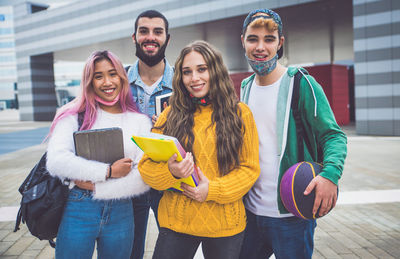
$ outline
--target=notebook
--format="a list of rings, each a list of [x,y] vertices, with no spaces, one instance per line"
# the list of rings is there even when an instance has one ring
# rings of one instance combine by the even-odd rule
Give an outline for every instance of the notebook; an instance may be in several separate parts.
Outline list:
[[[181,161],[186,155],[185,151],[177,139],[174,137],[166,135],[154,133],[147,133],[149,134],[138,136],[132,136],[132,141],[146,154],[154,161],[167,161],[173,154],[177,154],[176,161]],[[191,176],[185,178],[179,179],[175,185],[168,190],[172,190],[180,192],[183,190],[180,187],[180,182],[183,182],[193,187],[197,186],[199,182],[196,166]]]
[[[112,128],[108,128],[89,130],[77,131],[73,133],[76,155],[83,157],[90,160],[95,160],[101,162],[108,163],[112,163],[120,159],[124,158],[124,149],[122,129],[117,127]]]

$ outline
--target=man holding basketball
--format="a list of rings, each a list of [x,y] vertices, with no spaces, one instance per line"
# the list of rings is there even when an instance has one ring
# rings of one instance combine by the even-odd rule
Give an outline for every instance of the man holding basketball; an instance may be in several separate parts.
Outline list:
[[[315,220],[306,220],[295,217],[284,208],[279,193],[280,182],[284,172],[291,166],[300,161],[317,161],[322,163],[324,167],[321,173],[311,181],[303,194],[307,195],[314,189],[316,193],[313,210],[314,216],[318,209],[320,217],[326,214],[336,205],[338,180],[341,176],[347,151],[347,140],[345,135],[337,124],[322,88],[313,77],[306,75],[306,71],[295,67],[285,67],[276,61],[282,57],[284,40],[282,29],[282,21],[278,14],[268,9],[261,9],[250,12],[244,22],[241,36],[246,58],[255,73],[242,81],[241,92],[241,100],[250,106],[258,128],[261,175],[244,200],[247,214],[247,225],[240,258],[267,258],[273,254],[278,258],[311,258],[313,250],[313,237],[316,224]],[[301,73],[298,97],[298,110],[300,115],[302,128],[304,132],[304,141],[298,141],[298,133],[291,103],[293,95],[294,77],[296,73]]]

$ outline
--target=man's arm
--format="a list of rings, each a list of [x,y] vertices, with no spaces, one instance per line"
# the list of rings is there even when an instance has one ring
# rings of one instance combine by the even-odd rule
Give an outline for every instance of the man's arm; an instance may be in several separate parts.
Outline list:
[[[314,135],[318,145],[322,150],[324,168],[320,174],[310,182],[304,193],[306,195],[310,193],[315,187],[316,195],[313,210],[314,215],[320,206],[319,216],[327,214],[335,205],[337,200],[338,181],[342,174],[345,160],[347,153],[347,137],[337,124],[334,115],[322,88],[315,80],[312,76],[307,76],[308,81],[304,77],[302,80],[302,87],[300,97],[302,116],[307,122],[312,135]],[[309,82],[311,83],[312,89],[310,87]]]

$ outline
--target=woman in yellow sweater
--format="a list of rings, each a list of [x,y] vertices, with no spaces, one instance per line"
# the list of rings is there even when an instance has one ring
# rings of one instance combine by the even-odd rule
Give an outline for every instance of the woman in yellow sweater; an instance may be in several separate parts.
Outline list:
[[[154,162],[145,154],[138,167],[145,182],[155,189],[165,190],[174,185],[179,178],[190,176],[196,165],[200,179],[197,188],[182,184],[183,192],[165,191],[159,205],[158,214],[160,229],[153,258],[193,258],[200,243],[202,243],[202,248],[205,258],[238,258],[246,222],[246,215],[242,199],[255,182],[259,175],[258,144],[258,136],[253,116],[248,106],[238,101],[226,67],[223,63],[220,53],[209,44],[203,41],[196,41],[183,48],[175,64],[175,72],[173,80],[173,94],[170,99],[170,106],[165,109],[156,122],[153,132],[166,134],[177,138],[188,152],[184,160],[177,162],[175,154],[166,162]]]

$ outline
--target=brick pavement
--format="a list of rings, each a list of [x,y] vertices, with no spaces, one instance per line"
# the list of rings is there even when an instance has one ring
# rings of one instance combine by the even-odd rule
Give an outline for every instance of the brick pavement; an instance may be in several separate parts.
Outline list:
[[[383,201],[376,203],[368,203],[368,192],[362,194],[367,198],[362,201],[352,198],[350,191],[378,191],[385,190],[397,192],[400,185],[400,160],[398,156],[400,152],[400,137],[392,137],[355,136],[353,126],[343,128],[349,136],[348,155],[343,176],[340,182],[340,191],[338,205],[331,213],[317,221],[318,225],[315,236],[315,247],[314,258],[400,258],[400,197],[395,197],[395,202],[388,203]],[[0,155],[0,208],[10,206],[18,206],[20,197],[17,188],[38,159],[45,150],[45,144],[41,144]],[[54,258],[54,251],[46,241],[40,241],[30,235],[26,228],[23,224],[21,230],[15,233],[12,232],[14,225],[13,219],[4,221],[0,214],[0,254],[0,258]],[[48,127],[49,123],[18,122],[14,117],[8,118],[0,112],[0,134],[22,130],[28,130],[43,127]],[[146,246],[145,258],[151,258],[157,234],[157,229],[154,217],[150,216]],[[344,203],[340,204],[342,197]]]

